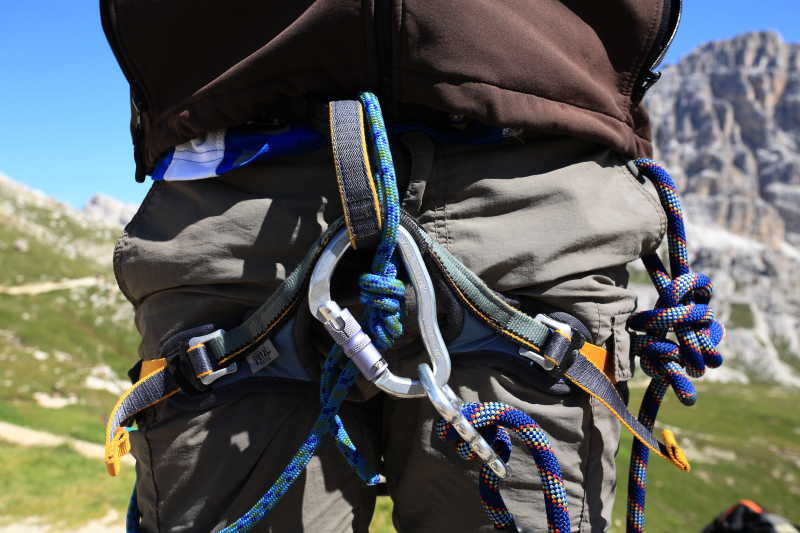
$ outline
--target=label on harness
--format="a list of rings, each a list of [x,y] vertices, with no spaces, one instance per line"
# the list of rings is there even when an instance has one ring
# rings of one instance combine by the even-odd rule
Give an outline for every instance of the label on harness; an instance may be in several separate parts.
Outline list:
[[[248,364],[253,374],[257,373],[278,358],[280,354],[274,345],[270,340],[266,340],[261,346],[246,358]]]

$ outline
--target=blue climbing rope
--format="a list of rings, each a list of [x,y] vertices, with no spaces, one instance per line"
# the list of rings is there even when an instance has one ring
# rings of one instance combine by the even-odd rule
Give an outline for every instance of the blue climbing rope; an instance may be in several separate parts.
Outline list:
[[[667,237],[670,267],[669,272],[655,253],[643,257],[643,262],[659,294],[659,298],[654,309],[636,313],[628,321],[629,328],[635,332],[632,336],[632,353],[639,356],[642,369],[651,379],[644,396],[638,416],[639,421],[651,431],[667,390],[671,387],[682,404],[688,406],[695,404],[697,395],[695,387],[689,378],[701,377],[707,367],[715,368],[721,365],[723,360],[717,348],[723,336],[723,327],[715,319],[709,304],[712,294],[712,284],[706,276],[690,271],[682,209],[675,185],[666,170],[651,160],[640,159],[635,162],[640,172],[655,185],[668,222]],[[640,533],[644,531],[646,486],[649,449],[634,438],[631,456],[628,493],[627,528],[628,533]],[[668,332],[674,332],[677,343],[667,337]]]
[[[394,260],[400,216],[399,198],[393,162],[378,100],[371,93],[362,93],[359,98],[365,110],[372,141],[372,154],[377,170],[375,180],[382,216],[382,234],[373,259],[370,272],[363,275],[359,280],[360,300],[366,307],[368,333],[380,351],[388,349],[403,332],[401,322],[402,302],[405,292],[404,284],[396,278],[397,270]],[[337,345],[330,352],[324,364],[320,387],[322,410],[308,437],[274,484],[247,513],[221,531],[227,533],[242,533],[248,531],[274,508],[308,464],[325,434],[329,433],[334,436],[339,449],[363,480],[370,484],[376,484],[379,479],[354,446],[337,413],[358,373],[351,361],[345,359],[341,350]]]
[[[136,488],[134,486],[129,502],[128,509],[126,515],[126,533],[136,533],[139,531],[140,513],[138,505]]]
[[[505,463],[509,460],[511,452],[511,441],[507,429],[514,431],[527,448],[536,463],[543,489],[549,533],[567,533],[571,532],[566,490],[558,461],[551,449],[548,437],[539,425],[528,415],[520,410],[499,402],[466,403],[462,408],[462,413],[491,445]],[[479,490],[483,508],[496,529],[509,529],[516,532],[516,524],[499,491],[499,477],[484,463],[480,472]],[[440,420],[434,425],[434,433],[442,440],[454,440],[458,443],[456,449],[459,456],[467,460],[473,459],[475,454],[467,443],[462,440],[450,423]]]

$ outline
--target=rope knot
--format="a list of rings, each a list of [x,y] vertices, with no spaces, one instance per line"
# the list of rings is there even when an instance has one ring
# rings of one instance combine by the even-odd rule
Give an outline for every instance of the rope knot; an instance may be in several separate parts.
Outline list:
[[[368,329],[380,349],[388,349],[403,333],[403,328],[401,320],[405,290],[405,284],[396,278],[396,267],[391,263],[387,263],[383,274],[367,273],[362,275],[359,280],[360,296],[361,303],[367,307],[367,321]]]
[[[669,256],[669,271],[655,252],[645,255],[642,260],[659,295],[655,308],[632,315],[628,322],[629,329],[637,331],[632,336],[632,354],[639,356],[642,370],[652,378],[643,398],[638,419],[646,427],[652,431],[660,407],[667,390],[671,387],[684,405],[695,404],[697,393],[689,377],[701,377],[707,367],[717,367],[723,362],[717,347],[723,336],[723,328],[715,319],[709,304],[713,290],[710,280],[705,276],[690,270],[686,234],[681,204],[675,185],[667,171],[652,160],[639,158],[634,162],[639,171],[654,184],[667,219],[667,240]],[[641,533],[644,529],[644,513],[649,451],[641,442],[635,440],[632,447],[629,480],[627,531]],[[677,466],[688,471],[689,465],[671,433],[665,433],[665,454]]]

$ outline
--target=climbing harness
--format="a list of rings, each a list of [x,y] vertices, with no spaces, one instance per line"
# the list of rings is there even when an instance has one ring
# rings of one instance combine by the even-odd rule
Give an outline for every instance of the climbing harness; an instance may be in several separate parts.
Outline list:
[[[433,429],[440,438],[457,441],[457,453],[464,458],[479,457],[482,463],[479,490],[485,511],[497,529],[517,531],[517,526],[499,494],[499,483],[506,475],[511,449],[510,431],[517,435],[534,458],[542,482],[550,533],[570,531],[567,497],[559,465],[540,426],[524,412],[499,402],[464,403],[448,385],[451,369],[450,355],[466,351],[482,338],[491,338],[491,349],[501,356],[539,366],[554,378],[568,381],[602,403],[635,436],[629,504],[628,531],[643,530],[645,474],[650,450],[686,471],[690,467],[671,433],[664,432],[664,444],[652,435],[655,415],[668,385],[672,385],[684,403],[691,404],[695,391],[686,376],[699,377],[706,366],[718,366],[722,360],[715,348],[723,334],[708,305],[712,290],[707,277],[689,272],[680,207],[673,184],[664,170],[648,160],[635,161],[637,171],[655,183],[670,222],[668,237],[672,278],[655,254],[644,261],[660,295],[656,310],[635,314],[628,326],[641,333],[634,336],[634,350],[652,380],[638,418],[632,416],[617,392],[604,349],[589,343],[580,329],[553,314],[531,316],[508,304],[431,237],[409,215],[401,211],[388,138],[376,96],[364,92],[357,101],[332,102],[329,107],[333,158],[345,216],[331,224],[297,267],[259,309],[240,325],[227,331],[208,325],[181,334],[159,359],[143,362],[132,371],[140,378],[116,403],[106,427],[106,465],[112,476],[119,471],[121,457],[130,450],[128,421],[144,410],[179,393],[200,394],[254,376],[288,372],[301,366],[293,363],[291,342],[286,338],[300,304],[305,299],[312,316],[322,323],[335,342],[324,362],[320,382],[320,413],[304,443],[272,486],[249,511],[222,531],[245,532],[267,515],[302,472],[326,434],[332,435],[339,449],[364,482],[375,485],[380,477],[358,452],[337,412],[358,375],[388,394],[401,398],[427,397],[442,418]],[[382,354],[403,334],[401,319],[406,286],[398,277],[399,258],[416,296],[419,330],[430,361],[418,365],[416,377],[395,376]],[[364,312],[360,320],[331,298],[331,280],[337,264],[349,248],[375,248],[370,270],[358,282]],[[461,334],[446,344],[437,321],[437,294],[430,274],[442,282],[440,287],[465,310]],[[134,493],[128,515],[128,531],[137,531],[139,519]],[[667,339],[669,331],[676,333],[677,343]]]

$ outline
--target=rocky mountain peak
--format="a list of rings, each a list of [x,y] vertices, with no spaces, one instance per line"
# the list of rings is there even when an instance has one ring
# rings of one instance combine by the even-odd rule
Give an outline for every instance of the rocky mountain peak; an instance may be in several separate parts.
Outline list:
[[[664,67],[662,77],[644,101],[651,114],[657,158],[670,170],[683,194],[694,267],[714,279],[716,306],[729,329],[722,349],[733,361],[732,369],[748,369],[776,382],[800,386],[800,377],[791,369],[800,366],[800,280],[796,277],[800,262],[800,44],[786,43],[776,32],[757,32],[702,45],[675,65]]]
[[[797,71],[800,67],[798,63],[798,51],[800,45],[796,44],[786,43],[778,33],[773,31],[763,31],[743,34],[728,40],[709,42],[697,48],[680,62],[679,69],[683,75],[698,73],[720,72],[726,70],[756,72]]]
[[[102,194],[96,194],[89,199],[82,210],[84,214],[91,218],[113,226],[125,226],[131,219],[137,210],[137,206],[130,204],[126,204],[109,196]]]
[[[709,43],[700,47],[678,63],[664,68],[662,81],[654,87],[646,102],[651,114],[658,158],[673,170],[678,184],[685,192],[706,198],[706,204],[715,220],[735,233],[777,247],[785,240],[800,245],[800,206],[785,199],[796,198],[800,192],[800,44],[785,43],[775,32],[758,32],[745,34],[729,40]]]

